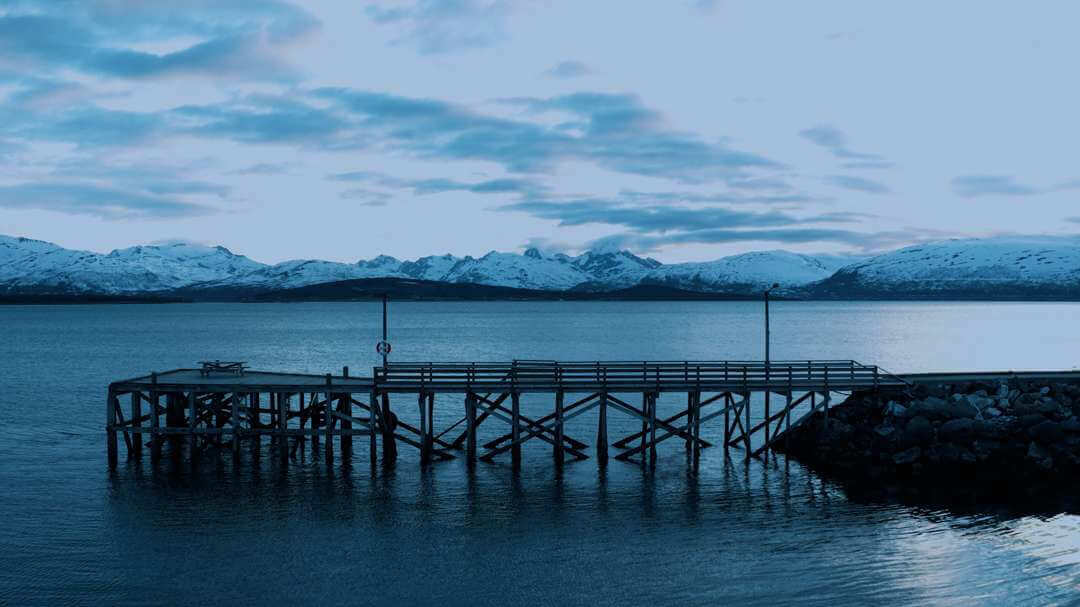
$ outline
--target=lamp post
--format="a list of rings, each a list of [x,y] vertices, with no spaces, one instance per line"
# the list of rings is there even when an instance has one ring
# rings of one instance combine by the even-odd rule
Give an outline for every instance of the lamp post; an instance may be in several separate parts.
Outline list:
[[[766,369],[768,373],[768,364],[770,361],[770,335],[769,312],[769,296],[771,291],[779,287],[779,283],[774,283],[773,285],[764,291],[765,332],[765,357]]]

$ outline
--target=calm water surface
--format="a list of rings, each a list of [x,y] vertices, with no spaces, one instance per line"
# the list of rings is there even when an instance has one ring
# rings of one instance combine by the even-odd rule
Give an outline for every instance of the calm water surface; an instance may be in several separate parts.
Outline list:
[[[356,449],[355,466],[327,469],[309,452],[283,472],[273,456],[209,457],[195,470],[181,462],[125,462],[110,475],[104,452],[104,403],[108,381],[214,358],[246,360],[257,368],[325,373],[347,364],[357,374],[374,365],[380,306],[370,303],[0,307],[0,604],[92,604],[321,602],[408,604],[608,603],[767,604],[1071,604],[1080,602],[1080,519],[1067,507],[1023,512],[970,503],[962,507],[861,498],[782,457],[745,465],[735,452],[727,462],[719,449],[705,450],[699,474],[689,474],[681,442],[663,442],[656,471],[614,461],[602,472],[592,459],[554,471],[547,445],[527,443],[522,472],[514,475],[507,460],[469,470],[458,460],[420,470],[415,453],[403,449],[397,468],[371,474],[365,449]],[[394,303],[391,336],[396,360],[595,359],[753,359],[761,357],[761,306],[748,303],[543,303]],[[853,358],[897,372],[1080,367],[1080,304],[827,303],[779,302],[773,313],[773,358]],[[591,443],[595,413],[571,421],[567,433]],[[437,401],[438,424],[452,423],[462,406],[450,399]],[[634,431],[635,422],[611,413],[611,438]],[[722,424],[703,426],[704,439],[716,439]],[[492,437],[502,428],[482,426],[481,438]],[[543,402],[525,400],[524,409],[542,410]],[[661,400],[660,411],[680,404]]]

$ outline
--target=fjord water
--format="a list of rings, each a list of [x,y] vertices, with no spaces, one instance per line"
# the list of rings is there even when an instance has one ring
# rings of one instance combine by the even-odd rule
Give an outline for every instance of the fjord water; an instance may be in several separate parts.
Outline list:
[[[504,461],[468,469],[460,459],[420,470],[415,452],[404,448],[395,469],[370,471],[366,448],[357,448],[352,468],[337,463],[331,471],[309,451],[283,471],[267,445],[257,461],[250,452],[206,457],[194,471],[185,462],[124,461],[115,473],[107,471],[103,427],[108,382],[211,358],[248,361],[255,368],[323,373],[349,365],[355,375],[371,369],[380,324],[378,303],[206,304],[0,307],[0,604],[274,603],[499,604],[670,604],[1036,604],[1076,602],[1080,596],[1080,520],[1069,507],[1022,510],[978,503],[948,504],[861,496],[779,456],[745,466],[737,450],[727,462],[720,447],[704,450],[699,473],[690,474],[681,441],[663,442],[655,472],[613,460],[603,472],[592,459],[555,470],[548,445],[528,443],[519,475]],[[761,358],[762,306],[743,302],[547,302],[413,303],[392,303],[391,334],[395,360],[600,359],[656,360]],[[773,359],[847,359],[878,364],[893,372],[1070,368],[1080,365],[1080,305],[1040,303],[854,303],[778,302],[773,305]],[[596,415],[587,413],[568,424],[567,433],[591,444]],[[440,396],[435,407],[440,429],[460,416],[461,404]],[[635,421],[611,413],[611,438],[635,431]],[[703,438],[715,441],[723,426],[715,421],[703,427]],[[494,437],[500,422],[488,421],[480,437]],[[523,400],[524,412],[544,407],[536,398]],[[415,415],[415,403],[402,402],[398,414]],[[681,405],[670,398],[660,400],[661,413]]]

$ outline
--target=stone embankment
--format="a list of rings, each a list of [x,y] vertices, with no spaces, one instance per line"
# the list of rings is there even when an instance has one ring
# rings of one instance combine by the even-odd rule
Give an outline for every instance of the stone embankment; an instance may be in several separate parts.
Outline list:
[[[787,453],[818,468],[846,476],[873,479],[945,479],[962,482],[993,483],[1002,488],[1062,478],[1076,478],[1080,471],[1080,384],[1012,379],[1007,381],[915,386],[902,393],[856,393],[829,411],[828,421],[820,410],[789,434]],[[784,441],[779,441],[778,448],[785,451]]]

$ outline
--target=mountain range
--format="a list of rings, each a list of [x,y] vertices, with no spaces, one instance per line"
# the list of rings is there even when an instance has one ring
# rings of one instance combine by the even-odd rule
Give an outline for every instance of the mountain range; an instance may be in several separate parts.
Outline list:
[[[106,254],[70,250],[48,242],[0,235],[0,295],[73,297],[153,295],[200,299],[234,299],[302,291],[307,298],[319,293],[320,285],[335,285],[330,291],[343,294],[342,283],[379,281],[414,286],[424,283],[458,286],[448,293],[467,294],[467,284],[501,288],[484,292],[498,298],[520,290],[523,297],[542,293],[632,293],[669,298],[673,293],[751,296],[777,282],[779,296],[795,298],[917,299],[1080,299],[1080,241],[1053,237],[1009,237],[951,240],[912,246],[874,256],[809,255],[779,250],[750,252],[706,262],[667,264],[623,250],[593,250],[574,256],[529,249],[521,254],[493,251],[480,257],[444,255],[402,261],[385,255],[350,263],[315,260],[295,260],[269,265],[232,252],[228,249],[180,242],[118,249]]]

